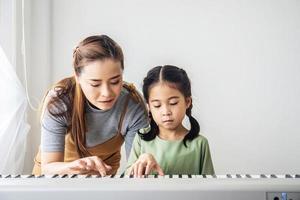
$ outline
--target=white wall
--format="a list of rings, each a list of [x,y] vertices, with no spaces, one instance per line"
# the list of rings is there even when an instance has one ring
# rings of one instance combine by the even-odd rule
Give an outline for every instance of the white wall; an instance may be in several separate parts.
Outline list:
[[[81,39],[92,34],[108,34],[122,46],[125,54],[125,80],[133,82],[140,88],[142,80],[148,70],[157,65],[172,64],[186,69],[192,81],[194,104],[194,115],[199,120],[203,134],[209,141],[216,172],[220,174],[229,173],[300,173],[300,151],[299,147],[300,135],[300,86],[300,59],[300,0],[256,0],[248,1],[230,0],[226,1],[218,0],[213,1],[195,0],[182,1],[178,0],[154,0],[150,1],[132,0],[123,1],[119,0],[102,1],[94,0],[54,0],[50,2],[44,1],[32,1],[35,12],[40,9],[35,4],[41,4],[43,11],[37,14],[32,20],[37,21],[31,26],[34,33],[31,51],[36,59],[45,58],[49,64],[39,59],[30,66],[35,69],[46,70],[49,74],[38,75],[35,71],[31,78],[36,83],[50,78],[52,83],[72,73],[72,50]],[[38,20],[46,16],[50,16],[50,21],[45,23]],[[44,91],[37,85],[31,86],[42,95]],[[45,40],[47,42],[40,47],[40,43]]]

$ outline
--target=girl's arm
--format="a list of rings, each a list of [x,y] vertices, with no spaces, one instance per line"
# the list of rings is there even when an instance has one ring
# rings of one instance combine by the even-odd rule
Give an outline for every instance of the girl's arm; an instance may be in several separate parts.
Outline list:
[[[147,153],[143,153],[141,150],[141,139],[139,135],[137,134],[135,138],[133,143],[133,147],[129,157],[128,162],[125,173],[128,175],[132,175],[135,177],[142,177],[142,175],[147,175],[151,173],[151,171],[156,171],[160,175],[164,175],[163,171],[156,161],[152,154]]]
[[[209,144],[207,139],[205,137],[204,140],[203,145],[201,145],[201,160],[200,158],[202,165],[200,170],[200,174],[211,175],[215,174],[212,160],[210,152]]]

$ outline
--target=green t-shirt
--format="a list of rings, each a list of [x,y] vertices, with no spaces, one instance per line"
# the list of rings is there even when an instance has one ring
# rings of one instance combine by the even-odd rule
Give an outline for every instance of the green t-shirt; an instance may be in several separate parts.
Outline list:
[[[181,174],[193,174],[191,175],[200,174],[210,175],[214,174],[214,170],[209,147],[208,140],[204,137],[200,135],[191,141],[186,141],[187,147],[185,147],[182,140],[172,141],[164,140],[156,136],[156,138],[150,141],[145,141],[137,134],[135,137],[130,155],[128,161],[126,169],[126,174],[129,174],[129,170],[132,164],[136,162],[140,155],[144,153],[149,153],[153,155],[155,159],[162,169],[165,175],[170,174],[174,175]]]

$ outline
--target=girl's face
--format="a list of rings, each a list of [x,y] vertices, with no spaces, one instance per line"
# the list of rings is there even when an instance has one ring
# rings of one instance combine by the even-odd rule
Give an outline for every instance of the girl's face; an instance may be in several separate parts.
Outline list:
[[[114,104],[118,98],[121,92],[122,88],[122,73],[123,71],[121,67],[121,63],[112,59],[107,59],[103,60],[99,60],[91,62],[84,66],[82,71],[80,75],[75,77],[80,85],[84,94],[88,101],[96,107],[102,110],[107,110],[113,107]]]
[[[191,102],[191,98],[185,98],[183,94],[177,89],[173,87],[168,83],[160,82],[152,87],[149,92],[149,100],[148,104],[154,120],[159,127],[160,128],[171,130],[175,130],[182,125],[182,121],[186,113],[186,109],[190,106]]]

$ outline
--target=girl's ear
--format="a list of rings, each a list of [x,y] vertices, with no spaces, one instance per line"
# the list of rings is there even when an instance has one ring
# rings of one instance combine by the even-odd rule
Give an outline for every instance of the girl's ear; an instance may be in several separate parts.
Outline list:
[[[186,100],[186,109],[187,109],[191,106],[192,100],[192,98],[191,97],[187,97]]]

